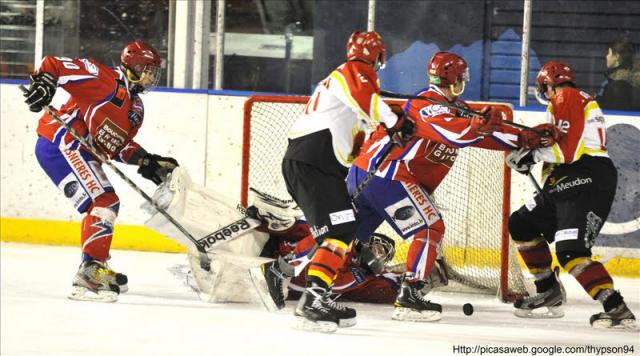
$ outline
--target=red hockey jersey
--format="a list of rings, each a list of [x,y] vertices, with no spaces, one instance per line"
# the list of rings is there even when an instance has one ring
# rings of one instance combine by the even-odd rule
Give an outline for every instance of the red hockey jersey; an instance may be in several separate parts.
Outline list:
[[[497,131],[486,137],[472,133],[469,119],[460,116],[455,109],[440,105],[424,100],[409,100],[405,107],[405,111],[416,123],[416,133],[403,149],[399,147],[394,150],[376,173],[380,177],[411,183],[419,183],[431,194],[445,177],[455,161],[458,149],[467,146],[473,146],[497,150],[509,150],[517,148],[518,130],[504,125]],[[367,171],[371,169],[385,150],[387,145],[392,144],[384,128],[378,128],[365,143],[362,148],[361,153],[354,163],[359,168]],[[417,94],[443,102],[447,101],[441,90],[433,85]],[[463,101],[459,100],[455,103],[460,106],[467,106]]]
[[[557,95],[551,100],[547,110],[547,122],[553,123],[563,134],[557,143],[551,146],[534,151],[534,157],[536,161],[558,164],[564,163],[568,164],[578,160],[584,153],[593,156],[599,156],[608,157],[608,152],[606,146],[606,128],[604,116],[597,102],[586,93],[575,88],[566,87],[560,89]]]
[[[45,72],[52,74],[57,80],[58,85],[70,94],[70,99],[56,113],[81,135],[87,138],[95,148],[109,158],[127,162],[141,147],[133,139],[142,123],[144,115],[144,109],[142,101],[137,94],[131,94],[123,72],[116,68],[111,68],[89,59],[83,59],[46,56],[36,73]],[[52,142],[59,143],[62,149],[76,149],[79,144],[67,131],[50,116],[45,113],[40,119],[37,130],[38,134]]]

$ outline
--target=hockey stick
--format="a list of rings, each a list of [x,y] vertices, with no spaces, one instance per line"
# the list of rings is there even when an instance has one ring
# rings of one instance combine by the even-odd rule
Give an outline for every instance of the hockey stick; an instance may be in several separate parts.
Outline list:
[[[391,153],[396,146],[392,141],[390,144],[385,150],[379,158],[375,165],[367,173],[367,174],[360,183],[352,195],[350,200],[354,201],[362,192],[371,179],[373,178],[380,167],[386,160],[386,159]]]
[[[211,251],[216,243],[220,242],[221,243],[230,241],[242,236],[258,227],[262,225],[262,221],[257,218],[257,208],[250,206],[244,212],[246,216],[223,227],[205,236],[197,241],[198,246],[207,252]]]
[[[527,174],[534,187],[538,194],[539,194],[544,197],[542,190],[539,184],[535,178],[532,174],[530,170],[529,171]]]
[[[203,270],[210,271],[211,260],[207,255],[203,244],[201,244],[177,221],[164,209],[155,202],[140,188],[121,171],[105,156],[91,145],[85,138],[80,135],[54,112],[50,106],[43,106],[44,110],[48,114],[68,131],[83,147],[109,167],[136,192],[138,193],[170,222],[194,244],[200,253],[200,263]],[[29,90],[23,85],[18,86],[25,94]],[[205,239],[212,235],[210,233]]]
[[[483,114],[477,111],[459,106],[451,103],[438,101],[438,100],[427,97],[403,94],[396,93],[385,91],[381,91],[380,95],[390,98],[403,99],[423,100],[426,101],[443,106],[455,109],[460,112],[467,115],[473,116],[475,115],[484,116]],[[509,121],[503,121],[503,125],[504,124],[524,130],[534,132],[542,136],[547,136],[550,134],[546,131],[543,131],[521,124]]]

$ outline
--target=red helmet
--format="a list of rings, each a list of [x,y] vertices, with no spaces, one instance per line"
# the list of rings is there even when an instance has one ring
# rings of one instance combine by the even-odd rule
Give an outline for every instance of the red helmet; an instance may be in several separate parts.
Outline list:
[[[468,71],[468,66],[463,58],[455,54],[447,52],[437,52],[432,57],[427,67],[427,72],[431,83],[443,87],[454,85],[460,81],[466,82],[469,78]]]
[[[155,87],[159,81],[160,77],[161,58],[156,49],[142,41],[136,41],[126,45],[121,54],[121,63],[125,70],[127,77],[131,83],[142,86],[147,89]]]
[[[575,83],[575,75],[572,69],[566,64],[554,61],[549,61],[540,70],[536,78],[536,99],[543,104],[548,104],[548,98],[546,97],[547,87],[549,86],[553,87],[565,83]]]
[[[553,87],[568,82],[575,83],[575,75],[572,69],[567,65],[563,63],[552,61],[545,64],[541,69],[538,74],[536,80],[536,85],[538,86],[549,85]]]
[[[366,63],[373,65],[375,70],[379,69],[385,62],[386,49],[385,48],[380,35],[376,32],[372,31],[373,32],[354,32],[350,37],[347,44],[347,61],[360,60]]]

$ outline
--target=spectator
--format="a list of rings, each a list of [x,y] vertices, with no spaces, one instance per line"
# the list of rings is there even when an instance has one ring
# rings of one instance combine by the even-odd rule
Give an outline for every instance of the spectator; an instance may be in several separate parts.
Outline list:
[[[634,50],[633,46],[630,42],[622,41],[612,42],[608,47],[608,52],[606,56],[606,60],[607,70],[605,74],[606,78],[595,98],[598,103],[603,109],[621,110],[640,110],[640,73],[633,72],[633,58]]]

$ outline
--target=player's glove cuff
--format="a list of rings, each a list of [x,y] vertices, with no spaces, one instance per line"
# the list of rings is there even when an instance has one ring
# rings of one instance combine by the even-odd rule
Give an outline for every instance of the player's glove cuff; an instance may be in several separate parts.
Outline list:
[[[512,151],[507,155],[506,160],[506,164],[511,168],[519,173],[524,174],[528,174],[531,168],[535,163],[533,152],[524,148],[520,148],[520,149]]]
[[[158,185],[165,181],[168,174],[172,172],[175,168],[179,166],[178,162],[174,159],[169,157],[164,157],[157,155],[147,153],[140,161],[138,172],[140,174],[144,177],[152,181],[157,185]]]

